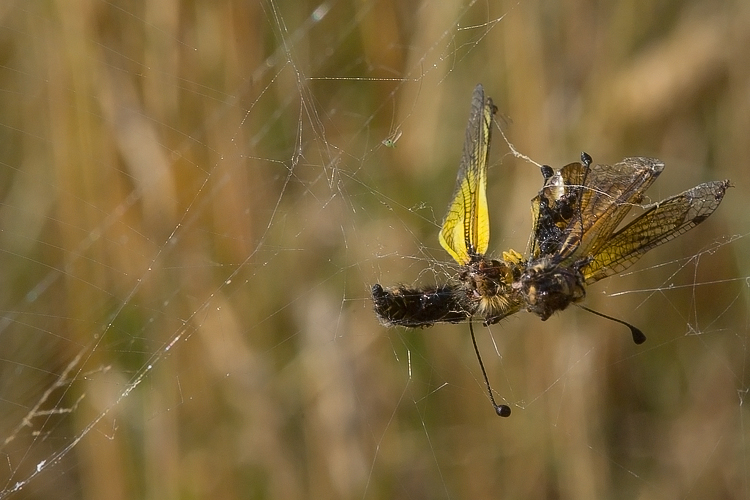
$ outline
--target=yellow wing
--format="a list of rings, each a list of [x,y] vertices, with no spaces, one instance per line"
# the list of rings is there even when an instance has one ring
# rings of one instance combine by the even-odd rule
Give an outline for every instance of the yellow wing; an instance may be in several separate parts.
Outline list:
[[[726,180],[705,183],[647,207],[645,212],[608,238],[601,247],[592,256],[591,261],[580,269],[588,285],[608,276],[622,272],[650,250],[681,235],[702,222],[714,212],[721,202],[727,189],[732,185]]]
[[[497,109],[489,97],[485,99],[482,85],[478,84],[474,90],[472,98],[472,108],[466,131],[464,147],[459,169],[454,197],[444,221],[439,236],[440,245],[460,264],[465,265],[471,261],[473,256],[482,255],[487,251],[489,240],[489,221],[486,192],[487,172],[487,165],[490,147],[492,119]]]

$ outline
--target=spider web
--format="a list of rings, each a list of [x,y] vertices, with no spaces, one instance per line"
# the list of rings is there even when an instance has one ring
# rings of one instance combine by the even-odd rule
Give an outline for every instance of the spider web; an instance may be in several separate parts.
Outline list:
[[[609,498],[748,498],[750,493],[748,306],[747,169],[750,12],[745,2],[661,2],[657,7],[624,2],[409,2],[332,0],[325,2],[150,2],[67,4],[9,2],[0,8],[1,157],[0,266],[3,275],[0,370],[0,498],[485,498],[506,497]],[[636,324],[650,339],[635,347],[622,326],[573,308],[544,322],[524,313],[476,332],[497,400],[514,408],[510,419],[497,419],[487,398],[466,325],[441,325],[420,331],[387,330],[376,323],[369,297],[370,285],[443,283],[457,272],[437,243],[437,232],[453,188],[473,86],[479,81],[500,109],[492,152],[488,188],[492,227],[491,253],[524,248],[530,227],[529,203],[543,182],[537,167],[514,150],[556,167],[577,159],[582,148],[603,164],[636,155],[658,156],[668,167],[648,194],[653,202],[708,180],[732,179],[734,186],[717,212],[698,228],[646,256],[627,273],[589,288],[586,306]]]

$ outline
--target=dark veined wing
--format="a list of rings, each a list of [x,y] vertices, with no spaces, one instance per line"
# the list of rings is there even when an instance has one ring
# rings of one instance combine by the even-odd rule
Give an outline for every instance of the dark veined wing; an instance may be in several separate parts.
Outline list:
[[[587,284],[624,271],[648,251],[683,234],[703,221],[714,212],[721,202],[727,189],[731,184],[726,180],[705,183],[662,201],[648,206],[645,212],[618,231],[599,246],[596,252],[592,254],[593,260],[581,269]]]
[[[556,252],[560,262],[572,262],[581,256],[598,254],[601,248],[606,245],[612,234],[634,204],[641,203],[644,193],[663,170],[664,164],[657,159],[642,157],[630,157],[612,165],[596,164],[587,169],[577,208],[567,223],[564,240]]]
[[[460,265],[468,265],[474,255],[483,255],[487,250],[489,242],[489,221],[486,192],[487,174],[487,165],[490,146],[492,119],[497,109],[489,97],[485,98],[482,85],[478,84],[474,89],[470,116],[466,131],[464,146],[456,183],[455,193],[439,235],[440,244]]]

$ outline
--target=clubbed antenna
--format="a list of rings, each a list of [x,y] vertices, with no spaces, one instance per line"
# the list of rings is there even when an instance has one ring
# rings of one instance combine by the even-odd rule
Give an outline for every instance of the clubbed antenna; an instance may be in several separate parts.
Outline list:
[[[646,341],[646,336],[641,330],[634,326],[624,321],[607,315],[596,311],[581,305],[577,305],[582,309],[599,316],[608,319],[626,326],[630,329],[633,340],[635,344],[640,345]]]
[[[507,405],[498,405],[495,400],[493,394],[486,371],[483,364],[476,341],[473,329],[473,324],[470,320],[469,324],[472,340],[475,351],[488,391],[491,402],[498,416],[505,417],[509,417],[511,413],[511,408]]]

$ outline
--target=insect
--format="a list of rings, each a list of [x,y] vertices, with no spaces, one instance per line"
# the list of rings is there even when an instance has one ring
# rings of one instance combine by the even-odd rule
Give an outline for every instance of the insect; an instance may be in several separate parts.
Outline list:
[[[544,185],[532,202],[532,229],[525,256],[513,250],[503,252],[501,260],[485,257],[489,243],[489,218],[486,192],[487,170],[493,119],[497,109],[480,84],[474,89],[471,109],[454,195],[439,235],[441,245],[461,267],[457,278],[447,284],[414,288],[398,286],[387,289],[376,283],[371,290],[376,315],[384,326],[427,327],[439,322],[455,323],[469,321],[471,335],[492,403],[498,415],[506,417],[512,413],[509,406],[496,404],[477,347],[471,319],[482,318],[485,325],[493,324],[510,315],[525,309],[545,320],[556,312],[583,301],[587,285],[625,270],[651,249],[680,235],[702,222],[716,210],[730,184],[728,180],[705,183],[659,202],[643,205],[644,193],[663,170],[665,164],[654,158],[632,157],[612,165],[594,164],[588,154],[582,153],[580,162],[571,163],[557,170],[543,165]],[[628,326],[636,344],[645,342],[645,335],[632,325],[579,305],[586,310]],[[642,207],[643,212],[621,228],[617,228],[634,206]]]
[[[395,148],[397,142],[400,138],[402,134],[402,130],[397,130],[387,138],[381,141],[382,144],[387,147],[391,148]]]

